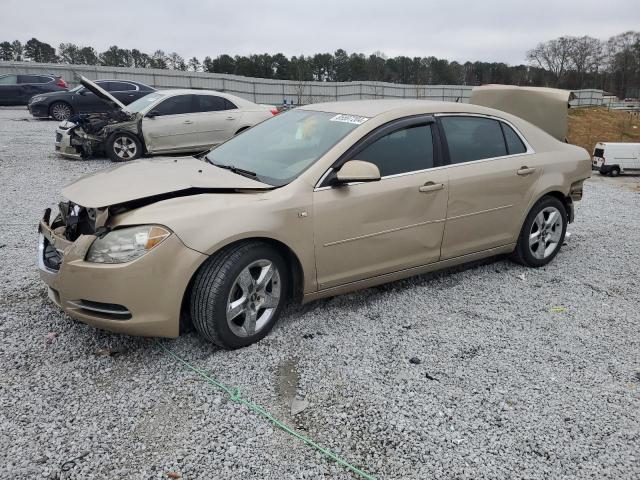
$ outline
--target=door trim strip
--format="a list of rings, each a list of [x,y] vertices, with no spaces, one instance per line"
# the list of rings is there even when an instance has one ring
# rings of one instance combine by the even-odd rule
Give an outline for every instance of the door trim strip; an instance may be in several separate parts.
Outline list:
[[[363,235],[359,236],[336,241],[330,242],[323,244],[324,247],[327,247],[345,243],[368,238],[389,233],[391,233],[407,229],[414,228],[422,226],[429,224],[440,223],[445,222],[446,219],[435,220],[422,222],[405,226],[395,228],[373,233]]]
[[[479,211],[460,215],[457,216],[447,217],[447,220],[452,220],[467,217],[485,213],[496,211],[513,207],[515,205],[511,204],[510,205],[506,205],[489,209]]]

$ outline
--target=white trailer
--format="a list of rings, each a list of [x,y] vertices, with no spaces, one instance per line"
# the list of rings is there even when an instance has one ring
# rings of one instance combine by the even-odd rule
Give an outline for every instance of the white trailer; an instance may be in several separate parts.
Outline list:
[[[640,143],[626,143],[600,142],[595,145],[592,159],[592,169],[597,170],[604,175],[618,176],[621,173],[640,173]]]

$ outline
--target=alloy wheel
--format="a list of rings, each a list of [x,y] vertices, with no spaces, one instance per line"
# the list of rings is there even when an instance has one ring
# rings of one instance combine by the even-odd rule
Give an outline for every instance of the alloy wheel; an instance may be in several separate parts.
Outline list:
[[[232,285],[227,302],[226,316],[228,326],[235,335],[242,337],[252,336],[266,326],[274,314],[281,300],[281,288],[280,275],[275,264],[271,260],[262,259],[253,262],[242,270]]]
[[[51,114],[54,119],[58,121],[63,121],[67,119],[71,116],[71,110],[69,106],[63,103],[57,103],[53,105],[51,110]]]
[[[124,160],[128,160],[134,158],[137,152],[137,147],[135,142],[130,138],[126,136],[117,137],[114,141],[113,146],[114,151],[118,157]]]
[[[546,207],[539,212],[532,225],[529,237],[529,248],[533,256],[538,259],[545,259],[554,253],[558,247],[562,234],[564,220],[560,211],[555,207]]]

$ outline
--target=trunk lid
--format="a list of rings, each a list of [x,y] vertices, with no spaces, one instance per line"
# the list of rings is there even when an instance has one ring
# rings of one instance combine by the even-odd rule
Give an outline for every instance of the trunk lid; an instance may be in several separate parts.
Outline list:
[[[501,110],[519,117],[535,125],[560,141],[566,141],[568,125],[568,117],[569,101],[574,98],[574,94],[568,90],[540,87],[523,87],[508,85],[483,85],[485,86],[474,87],[470,96],[469,103]]]
[[[152,160],[139,160],[109,168],[81,178],[65,187],[62,192],[65,197],[78,205],[89,208],[102,208],[152,197],[160,199],[183,195],[188,195],[211,192],[242,190],[271,190],[273,186],[233,173],[192,157],[182,157],[178,158],[156,158]]]

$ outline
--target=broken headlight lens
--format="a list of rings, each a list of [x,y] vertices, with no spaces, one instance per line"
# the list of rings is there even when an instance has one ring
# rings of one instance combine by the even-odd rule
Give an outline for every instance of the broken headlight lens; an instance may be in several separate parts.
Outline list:
[[[96,239],[91,246],[86,256],[86,261],[96,263],[125,263],[137,259],[157,246],[172,233],[162,226],[148,225],[147,225],[112,230],[103,237]]]

